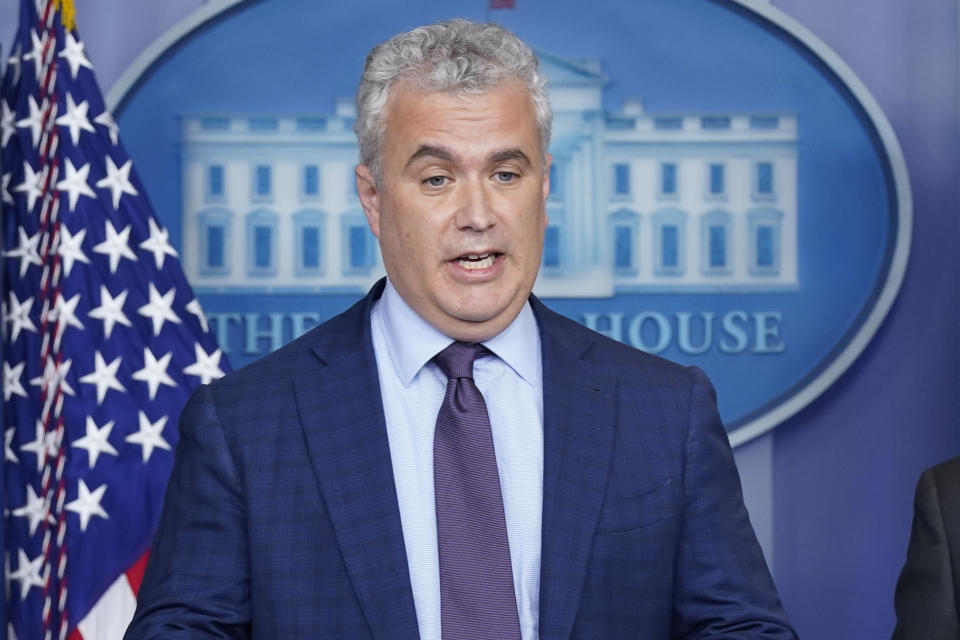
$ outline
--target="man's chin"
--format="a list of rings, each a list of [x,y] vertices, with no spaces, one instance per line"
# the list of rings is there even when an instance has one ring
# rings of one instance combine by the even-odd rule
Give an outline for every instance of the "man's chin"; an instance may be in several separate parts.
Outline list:
[[[441,329],[444,333],[458,340],[469,342],[478,342],[491,338],[506,329],[515,318],[523,305],[508,304],[493,309],[489,304],[484,307],[462,308],[447,318],[449,327],[445,330]]]

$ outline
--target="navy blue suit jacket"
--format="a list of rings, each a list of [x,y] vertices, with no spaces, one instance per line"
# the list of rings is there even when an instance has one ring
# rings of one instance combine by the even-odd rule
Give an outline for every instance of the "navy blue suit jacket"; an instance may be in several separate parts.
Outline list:
[[[312,638],[410,640],[418,634],[369,323],[370,306],[382,290],[382,282],[364,301],[269,356],[195,392],[182,414],[180,439],[163,514],[128,638]],[[542,338],[544,393],[544,491],[539,633],[541,639],[793,638],[743,505],[739,481],[725,432],[716,412],[712,388],[703,375],[619,344],[556,314],[531,297]]]

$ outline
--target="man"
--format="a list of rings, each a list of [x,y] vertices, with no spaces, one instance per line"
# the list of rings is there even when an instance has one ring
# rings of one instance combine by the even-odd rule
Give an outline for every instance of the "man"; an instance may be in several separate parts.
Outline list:
[[[500,27],[456,20],[403,33],[371,51],[358,92],[358,192],[389,276],[356,306],[268,357],[196,392],[182,415],[182,433],[165,509],[129,638],[204,637],[438,639],[484,638],[793,638],[747,517],[729,445],[715,409],[712,389],[704,376],[611,341],[551,312],[530,294],[539,266],[546,223],[551,112],[536,60],[526,45]]]
[[[895,603],[897,621],[892,640],[955,640],[960,637],[960,556],[956,553],[960,543],[960,458],[954,458],[927,470],[922,474],[916,490],[913,525],[905,564],[896,586]]]

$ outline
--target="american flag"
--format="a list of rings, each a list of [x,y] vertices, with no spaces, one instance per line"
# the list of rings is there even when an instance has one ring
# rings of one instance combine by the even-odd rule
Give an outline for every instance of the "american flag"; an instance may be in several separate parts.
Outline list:
[[[6,607],[8,638],[65,638],[94,640],[120,638],[133,613],[137,591],[171,467],[179,413],[193,387],[221,376],[227,367],[201,309],[185,279],[167,232],[155,218],[131,161],[119,140],[117,124],[106,108],[82,42],[73,27],[73,0],[21,0],[19,25],[0,92],[2,232],[2,321]]]

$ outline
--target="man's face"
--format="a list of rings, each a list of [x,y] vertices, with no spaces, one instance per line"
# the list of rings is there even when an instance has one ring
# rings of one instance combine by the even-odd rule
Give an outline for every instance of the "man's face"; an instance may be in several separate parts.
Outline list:
[[[358,190],[371,230],[378,239],[388,275],[403,299],[423,318],[446,335],[462,341],[481,341],[496,335],[510,324],[527,300],[539,268],[546,224],[545,203],[549,188],[547,174],[548,162],[541,152],[533,106],[526,89],[519,82],[511,81],[480,95],[459,97],[445,92],[424,93],[408,82],[393,87],[386,111],[386,129],[381,152],[381,180],[378,187],[366,166],[357,167]]]

